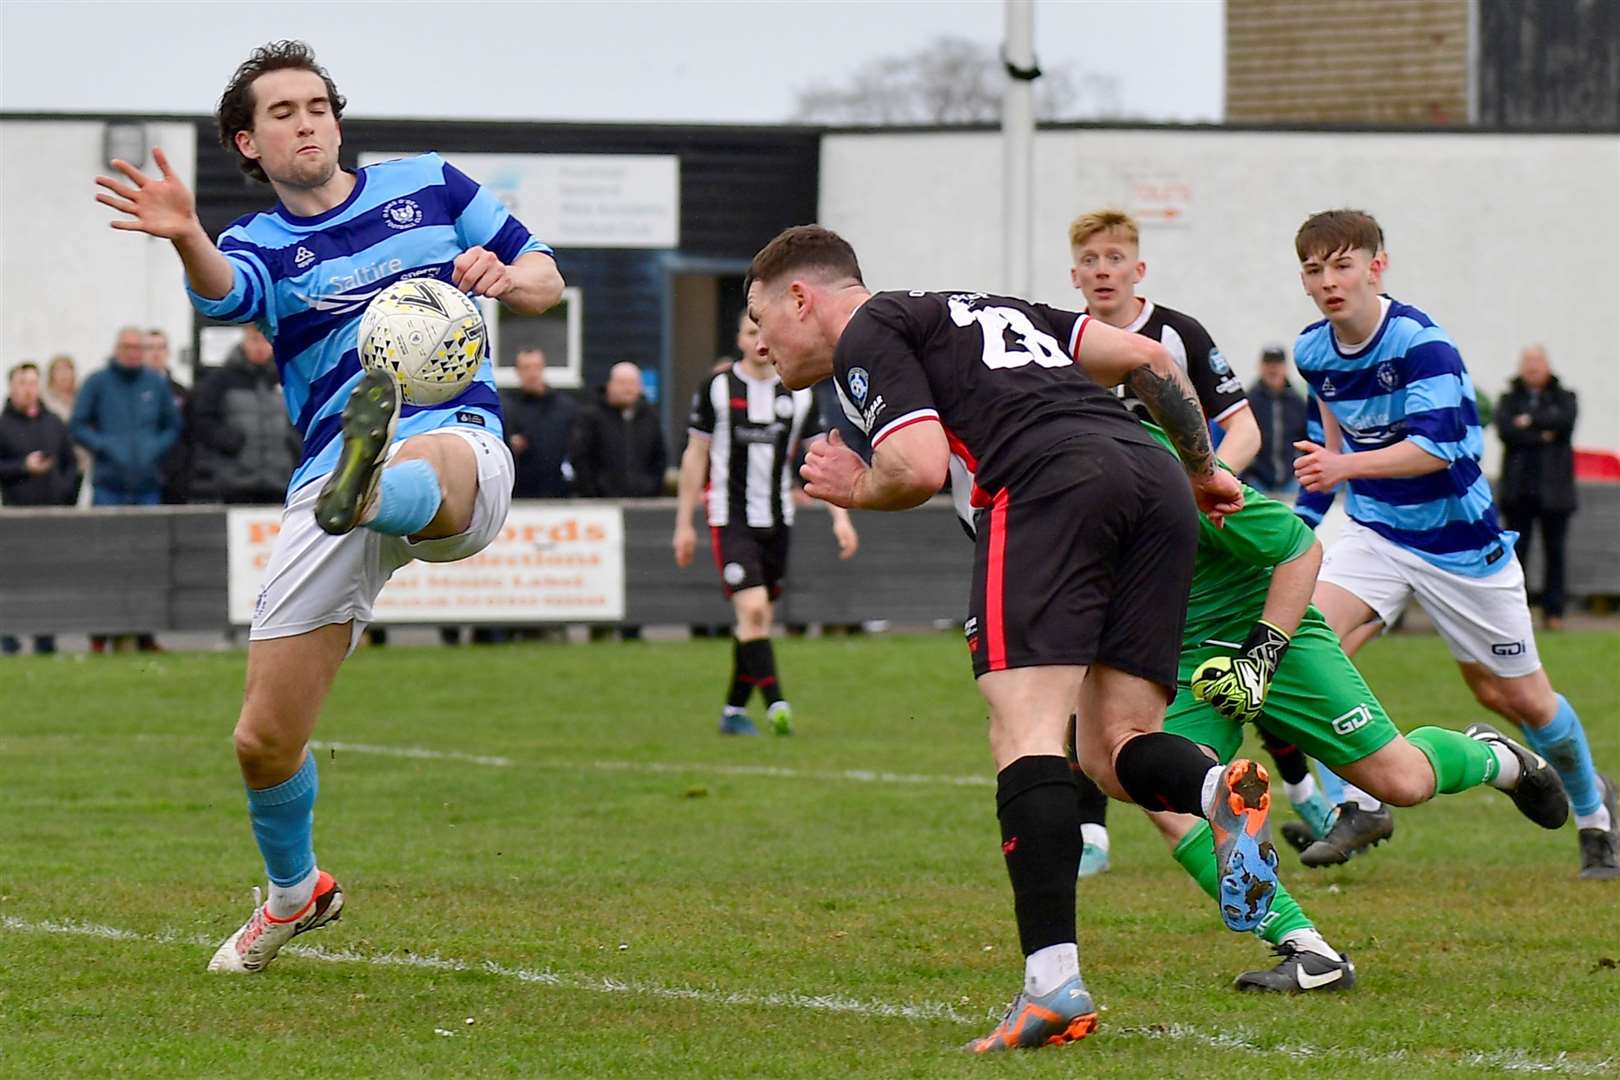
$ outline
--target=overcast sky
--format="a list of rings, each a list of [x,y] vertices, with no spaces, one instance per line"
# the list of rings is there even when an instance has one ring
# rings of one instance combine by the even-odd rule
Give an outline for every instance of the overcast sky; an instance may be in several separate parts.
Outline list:
[[[687,0],[516,3],[92,2],[0,0],[0,110],[210,113],[233,69],[253,46],[276,37],[299,37],[311,42],[349,100],[349,115],[622,121],[773,122],[788,118],[798,88],[834,79],[873,57],[914,52],[944,33],[1000,43],[1003,17],[1001,0],[752,0],[740,3]],[[1221,0],[1036,0],[1036,56],[1042,65],[1115,78],[1124,114],[1147,120],[1219,120],[1222,111],[1223,7]]]

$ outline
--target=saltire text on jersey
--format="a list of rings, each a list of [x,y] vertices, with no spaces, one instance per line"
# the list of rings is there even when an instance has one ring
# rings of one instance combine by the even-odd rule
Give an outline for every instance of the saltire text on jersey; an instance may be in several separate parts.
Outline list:
[[[913,291],[876,293],[857,310],[840,338],[835,355],[835,385],[846,416],[870,437],[874,452],[897,431],[917,422],[938,421],[944,428],[952,456],[953,495],[960,504],[987,505],[990,496],[1033,472],[1059,444],[1080,436],[1099,435],[1150,446],[1155,443],[1113,394],[1089,378],[1073,360],[1090,319],[1085,315],[1019,299],[973,292],[943,293]]]
[[[791,472],[798,446],[825,433],[811,390],[790,391],[773,372],[761,379],[748,375],[739,365],[713,375],[694,395],[689,421],[689,431],[709,438],[710,469],[706,504],[708,524],[717,527],[740,523],[756,529],[790,526],[794,519]]]
[[[361,167],[353,191],[342,204],[316,217],[297,217],[281,206],[239,219],[221,233],[218,244],[235,271],[230,293],[212,301],[187,288],[195,308],[205,316],[225,322],[256,322],[271,340],[290,419],[303,438],[303,456],[289,483],[289,492],[332,470],[340,447],[341,410],[359,377],[358,328],[365,307],[382,289],[404,278],[433,277],[450,282],[453,260],[468,248],[480,245],[508,264],[527,252],[553,253],[551,248],[535,239],[498,199],[434,153]],[[474,381],[458,397],[436,406],[404,405],[395,440],[458,423],[458,412],[478,417],[489,432],[503,433],[499,401],[487,353]]]
[[[1483,441],[1473,384],[1454,341],[1421,310],[1392,300],[1373,338],[1353,354],[1342,351],[1326,319],[1305,328],[1296,341],[1295,362],[1322,408],[1331,410],[1343,433],[1343,453],[1373,451],[1408,440],[1448,464],[1444,470],[1417,477],[1349,481],[1346,512],[1353,519],[1447,572],[1474,577],[1489,575],[1506,566],[1516,535],[1500,528],[1489,483],[1479,467]]]

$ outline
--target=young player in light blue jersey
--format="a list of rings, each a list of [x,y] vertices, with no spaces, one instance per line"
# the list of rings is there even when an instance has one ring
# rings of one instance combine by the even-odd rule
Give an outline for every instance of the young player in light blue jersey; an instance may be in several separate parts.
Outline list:
[[[433,154],[351,171],[339,167],[343,97],[304,43],[284,40],[258,49],[237,69],[218,106],[221,139],[248,175],[269,183],[279,200],[274,209],[236,221],[214,245],[196,217],[193,196],[156,149],[157,180],[125,162],[113,162],[123,179],[98,178],[97,200],[125,215],[111,226],[169,239],[180,257],[194,306],[212,319],[256,323],[273,342],[288,412],[305,440],[251,627],[244,701],[234,733],[253,831],[271,880],[268,899],[215,953],[209,971],[261,971],[293,936],[334,922],[344,907],[343,889],[316,862],[311,829],[318,783],[314,756],[305,749],[335,675],[371,617],[372,603],[393,570],[414,559],[447,563],[484,549],[504,525],[514,475],[487,356],[474,382],[453,400],[431,408],[403,404],[391,375],[362,371],[357,356],[358,323],[369,300],[395,280],[431,276],[524,313],[541,313],[559,300],[563,283],[550,252],[492,196]]]
[[[1381,229],[1370,214],[1336,209],[1311,216],[1295,238],[1304,287],[1325,318],[1300,333],[1294,360],[1322,407],[1323,443],[1300,442],[1295,472],[1306,491],[1321,494],[1348,483],[1348,526],[1326,555],[1313,600],[1342,640],[1372,620],[1389,625],[1413,597],[1433,619],[1478,703],[1520,726],[1530,747],[1556,767],[1577,819],[1583,878],[1620,879],[1620,832],[1614,781],[1596,772],[1581,723],[1567,699],[1554,691],[1539,660],[1513,533],[1500,528],[1488,480],[1481,472],[1482,437],[1472,382],[1453,340],[1422,311],[1380,293],[1388,260]],[[1353,833],[1355,816],[1342,814],[1322,843],[1334,848],[1335,832]],[[1354,843],[1339,843],[1340,862],[1356,849]]]

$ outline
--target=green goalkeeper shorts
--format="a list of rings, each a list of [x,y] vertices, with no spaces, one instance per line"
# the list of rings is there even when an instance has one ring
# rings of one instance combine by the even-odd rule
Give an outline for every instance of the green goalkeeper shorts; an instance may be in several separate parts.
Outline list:
[[[1269,732],[1329,766],[1347,765],[1370,755],[1397,737],[1398,731],[1351,661],[1345,656],[1334,633],[1313,609],[1304,618],[1272,680],[1260,722]],[[1177,694],[1166,713],[1163,729],[1212,748],[1224,763],[1235,756],[1244,738],[1243,727],[1194,697],[1189,685],[1198,665],[1212,656],[1237,652],[1238,643],[1227,646],[1203,645],[1181,651]]]

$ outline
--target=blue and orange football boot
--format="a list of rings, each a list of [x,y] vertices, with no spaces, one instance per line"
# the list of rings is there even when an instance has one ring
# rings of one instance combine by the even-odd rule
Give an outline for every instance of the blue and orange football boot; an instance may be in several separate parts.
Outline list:
[[[1080,975],[1075,975],[1048,994],[1035,996],[1023,991],[1015,998],[998,1025],[989,1035],[972,1041],[963,1048],[970,1052],[982,1053],[1065,1045],[1078,1041],[1093,1032],[1097,1025],[1097,1011]]]
[[[1219,906],[1226,925],[1234,931],[1254,930],[1269,912],[1276,891],[1278,858],[1275,848],[1265,835],[1270,803],[1269,778],[1265,769],[1253,760],[1234,759],[1220,774],[1214,810],[1209,820],[1213,833],[1219,874]]]

